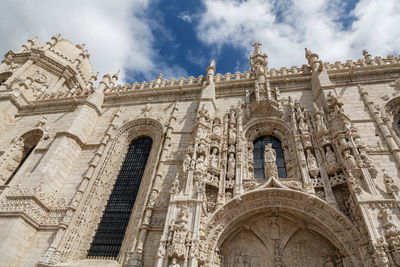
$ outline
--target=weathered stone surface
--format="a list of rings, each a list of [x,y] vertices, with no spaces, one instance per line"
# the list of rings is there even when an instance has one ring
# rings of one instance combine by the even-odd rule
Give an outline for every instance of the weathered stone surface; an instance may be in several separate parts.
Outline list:
[[[299,266],[400,266],[400,174],[400,132],[399,57],[374,58],[365,50],[364,57],[356,62],[323,63],[317,54],[306,49],[307,66],[268,70],[267,56],[256,42],[250,61],[250,70],[244,73],[215,74],[216,64],[214,59],[205,71],[205,76],[166,80],[160,75],[153,81],[130,85],[116,85],[118,73],[104,75],[98,86],[93,86],[98,74],[93,73],[86,49],[81,44],[76,46],[58,35],[43,44],[31,39],[19,51],[7,53],[0,69],[0,266]],[[131,141],[146,135],[154,141],[118,258],[88,258],[87,254]],[[255,139],[270,135],[280,139],[283,156],[278,154],[275,146],[256,147]],[[279,177],[282,166],[286,169],[287,177]],[[261,173],[266,179],[256,177],[255,172]]]

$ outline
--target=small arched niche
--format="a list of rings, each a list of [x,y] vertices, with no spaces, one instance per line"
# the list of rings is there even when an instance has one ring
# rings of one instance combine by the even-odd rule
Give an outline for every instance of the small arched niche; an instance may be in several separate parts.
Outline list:
[[[10,184],[19,171],[32,153],[43,136],[43,132],[40,130],[35,130],[27,133],[23,135],[18,139],[14,139],[9,147],[3,156],[2,162],[0,166],[0,176],[4,183],[6,185]]]

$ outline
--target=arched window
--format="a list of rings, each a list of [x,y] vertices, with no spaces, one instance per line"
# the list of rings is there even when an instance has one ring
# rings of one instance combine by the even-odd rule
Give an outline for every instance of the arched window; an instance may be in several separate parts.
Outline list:
[[[1,180],[5,180],[5,185],[8,185],[17,174],[26,161],[34,150],[37,145],[42,137],[42,132],[38,131],[32,131],[27,133],[18,139],[14,140],[9,148],[7,152],[7,156],[4,160],[0,166],[0,174]]]
[[[276,153],[276,163],[278,170],[278,174],[279,178],[285,178],[287,177],[285,164],[284,155],[282,148],[281,141],[277,138],[268,134],[267,136],[263,136],[256,139],[253,144],[254,146],[254,177],[260,179],[265,178],[264,165],[265,167],[264,156],[264,151],[266,144],[271,143],[273,148]]]
[[[30,147],[24,147],[25,152],[24,150],[22,156],[22,157],[18,165],[14,170],[10,176],[5,183],[5,185],[9,184],[13,178],[17,173],[24,163],[29,156],[35,148],[36,147],[36,143],[35,145],[29,148]]]
[[[97,257],[117,257],[122,243],[135,201],[150,152],[153,140],[149,137],[141,137],[132,141],[130,145],[126,156],[105,209],[93,241],[88,252],[88,257],[96,258]]]

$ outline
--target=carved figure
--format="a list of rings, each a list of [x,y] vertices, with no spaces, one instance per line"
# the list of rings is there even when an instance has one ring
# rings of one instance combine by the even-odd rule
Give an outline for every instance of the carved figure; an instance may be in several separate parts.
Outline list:
[[[203,105],[199,111],[197,117],[199,122],[206,123],[207,120],[208,122],[210,115],[208,113],[208,111],[205,106],[204,103]]]
[[[215,124],[213,127],[213,133],[216,135],[221,135],[222,130],[221,132],[221,126],[219,124]]]
[[[214,148],[211,155],[210,156],[210,160],[209,165],[212,167],[217,169],[218,167],[218,157],[217,152],[218,154],[218,149],[216,148]]]
[[[228,168],[227,175],[228,179],[233,179],[235,175],[235,169],[236,161],[234,155],[234,153],[230,153],[229,155],[228,164]]]
[[[319,172],[319,170],[318,165],[315,157],[309,148],[308,150],[307,148],[307,163],[310,175],[315,178],[318,176]]]
[[[326,170],[329,175],[331,175],[338,172],[340,169],[340,167],[336,159],[335,153],[332,150],[331,146],[328,145],[326,148],[325,158],[326,160]]]
[[[190,158],[189,154],[186,154],[185,158],[183,162],[183,172],[189,171],[188,170],[190,165],[191,157]]]
[[[177,263],[177,259],[174,257],[172,260],[171,265],[170,263],[169,267],[179,267],[181,266]]]
[[[229,128],[229,137],[230,141],[236,141],[236,130],[233,124],[231,124]]]
[[[350,154],[349,150],[345,150],[344,153],[344,157],[346,161],[346,165],[349,170],[351,171],[357,168],[357,164],[355,159],[353,155]]]
[[[308,131],[308,126],[306,122],[303,118],[300,118],[299,125],[299,129],[301,133],[309,132]]]
[[[319,133],[327,130],[325,123],[323,119],[320,114],[316,114],[315,117],[315,121],[316,129],[317,133]]]
[[[205,159],[203,155],[200,155],[196,162],[196,170],[202,172],[204,171],[204,161]]]
[[[265,173],[265,177],[268,179],[269,177],[273,176],[277,178],[278,176],[278,172],[276,162],[276,153],[274,149],[272,148],[272,144],[270,143],[265,146],[264,152],[265,170],[264,168]]]

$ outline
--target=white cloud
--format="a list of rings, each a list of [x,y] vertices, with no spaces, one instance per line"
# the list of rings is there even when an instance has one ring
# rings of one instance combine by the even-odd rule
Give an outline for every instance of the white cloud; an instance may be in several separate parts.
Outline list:
[[[178,17],[179,18],[186,22],[191,23],[192,21],[192,16],[191,16],[188,14],[184,12],[183,12],[179,14]]]
[[[304,51],[305,46],[318,53],[323,61],[334,61],[360,58],[362,49],[368,49],[371,54],[385,56],[389,53],[400,53],[400,37],[397,33],[397,25],[400,25],[400,6],[398,0],[387,0],[383,2],[378,0],[360,0],[351,14],[355,19],[350,26],[345,28],[343,24],[343,18],[350,16],[344,13],[346,1],[332,0],[301,0],[297,1],[259,0],[236,1],[228,0],[203,0],[205,10],[200,16],[200,21],[197,27],[198,38],[209,45],[217,45],[230,44],[245,49],[250,52],[252,43],[260,40],[263,44],[263,49],[269,56],[270,66],[275,67],[298,65],[305,64]]]
[[[131,1],[127,0],[97,1],[93,0],[85,1],[60,1],[46,0],[36,1],[23,0],[14,1],[0,1],[0,8],[3,12],[0,21],[0,34],[3,38],[0,44],[0,54],[4,55],[9,50],[16,50],[29,39],[35,36],[39,37],[40,41],[48,41],[54,34],[61,33],[63,38],[67,39],[76,44],[85,43],[88,50],[91,55],[90,59],[95,71],[99,71],[101,75],[121,69],[121,80],[124,81],[127,70],[142,74],[147,79],[154,79],[156,74],[163,69],[154,63],[159,54],[152,46],[154,39],[150,28],[155,22],[145,16],[151,0],[139,0]],[[177,68],[172,65],[171,69]]]

